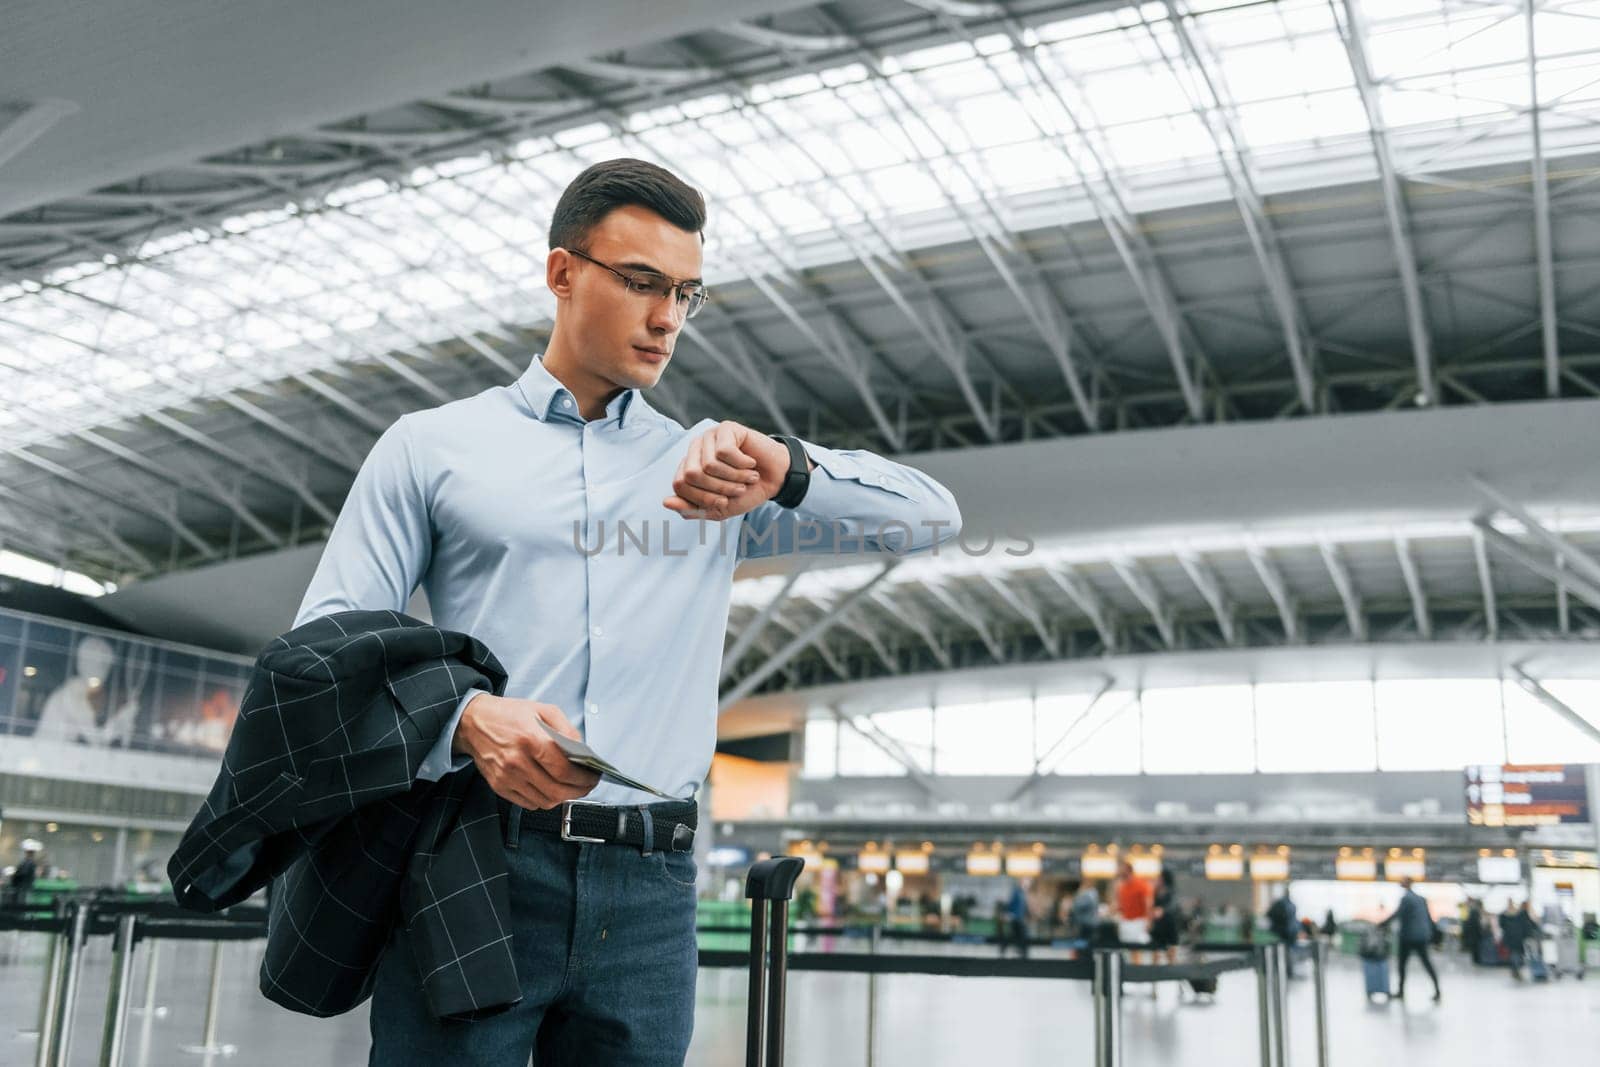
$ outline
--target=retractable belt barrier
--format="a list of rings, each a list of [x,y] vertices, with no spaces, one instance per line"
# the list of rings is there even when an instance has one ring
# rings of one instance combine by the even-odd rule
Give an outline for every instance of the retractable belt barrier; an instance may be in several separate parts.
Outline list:
[[[1223,943],[1200,946],[1204,952],[1231,958],[1198,960],[1170,965],[1129,964],[1122,957],[1123,950],[1151,950],[1149,945],[1094,946],[1088,959],[1020,959],[877,953],[877,946],[886,933],[875,927],[864,928],[871,951],[834,953],[779,950],[786,942],[781,925],[768,931],[763,918],[761,926],[699,927],[699,933],[749,933],[771,943],[773,954],[783,951],[782,970],[859,974],[868,976],[866,1065],[875,1064],[877,975],[912,974],[948,977],[1049,979],[1092,982],[1094,999],[1095,1067],[1120,1067],[1122,1061],[1120,990],[1126,983],[1207,982],[1229,972],[1252,971],[1256,974],[1261,1067],[1288,1067],[1287,1010],[1288,947],[1282,944]],[[1329,1064],[1326,1028],[1326,944],[1312,944],[1317,1066]],[[781,987],[770,988],[766,981],[752,978],[752,1014],[758,999],[778,996],[780,1015],[766,1017],[765,1060],[747,1059],[747,1063],[781,1063]],[[756,976],[759,965],[753,951],[702,949],[699,954],[700,967],[749,969]],[[817,929],[793,928],[787,933],[817,933]],[[942,940],[937,937],[902,938],[902,940]],[[753,1013],[751,1034],[758,1033]],[[824,933],[837,933],[839,928],[825,928]]]
[[[877,952],[881,940],[957,943],[981,942],[986,938],[950,932],[833,926],[787,927],[787,905],[796,871],[784,860],[751,874],[752,925],[700,926],[697,933],[745,934],[752,940],[748,951],[700,949],[700,967],[748,969],[752,978],[746,1062],[759,1067],[780,1067],[782,1062],[787,971],[864,974],[868,980],[867,1066],[875,1062],[877,976],[882,974],[1049,979],[1093,983],[1095,1067],[1120,1067],[1122,1060],[1120,996],[1124,983],[1204,982],[1233,971],[1253,970],[1257,979],[1260,1062],[1263,1067],[1288,1067],[1287,1010],[1288,945],[1239,942],[1203,944],[1200,951],[1236,957],[1162,965],[1129,964],[1122,957],[1123,950],[1149,950],[1150,945],[1093,945],[1088,959],[1009,959]],[[35,1067],[64,1067],[68,1063],[84,945],[91,936],[114,935],[114,952],[99,1059],[100,1067],[119,1067],[124,1049],[129,987],[136,947],[142,941],[151,941],[152,953],[146,979],[145,1012],[152,1013],[158,947],[163,940],[199,940],[213,943],[210,985],[202,1042],[183,1051],[207,1056],[236,1050],[216,1042],[224,943],[266,936],[266,909],[243,904],[215,916],[199,917],[168,902],[89,897],[58,897],[51,910],[34,907],[0,908],[0,931],[50,933],[51,942],[41,994]],[[1317,1067],[1329,1063],[1326,1024],[1326,944],[1312,944]],[[790,935],[865,937],[868,952],[793,952],[787,947]]]
[[[128,993],[136,946],[142,941],[151,941],[151,955],[146,977],[145,1013],[157,1014],[153,1001],[159,944],[169,940],[207,941],[213,943],[211,983],[202,1044],[184,1049],[196,1053],[229,1052],[234,1048],[216,1043],[216,1025],[220,1002],[222,949],[225,942],[260,939],[266,936],[266,910],[258,906],[238,906],[215,916],[200,917],[165,901],[102,897],[91,895],[58,896],[49,909],[31,908],[0,908],[0,931],[40,932],[51,935],[40,999],[34,1067],[64,1067],[69,1063],[84,945],[92,936],[114,936],[114,951],[99,1058],[100,1067],[117,1067],[121,1063],[128,1010]]]

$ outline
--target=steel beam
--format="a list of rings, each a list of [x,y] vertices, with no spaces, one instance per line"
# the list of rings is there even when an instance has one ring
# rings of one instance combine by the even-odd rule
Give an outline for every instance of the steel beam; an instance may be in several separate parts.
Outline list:
[[[1044,569],[1046,573],[1089,620],[1098,634],[1106,654],[1115,653],[1119,647],[1117,636],[1117,619],[1100,594],[1082,577],[1065,565],[1047,565]]]
[[[1180,564],[1190,579],[1212,610],[1225,642],[1230,645],[1237,644],[1238,635],[1235,624],[1235,609],[1222,585],[1220,578],[1207,562],[1196,552],[1180,548],[1174,550]]]
[[[1336,20],[1349,59],[1357,89],[1368,119],[1371,138],[1378,166],[1388,228],[1399,271],[1402,295],[1420,394],[1428,405],[1436,405],[1439,400],[1430,335],[1406,209],[1379,97],[1379,90],[1366,54],[1365,29],[1357,0],[1341,0],[1342,21]]]
[[[1432,639],[1433,629],[1427,596],[1408,539],[1396,536],[1394,540],[1394,545],[1404,580],[1412,605],[1414,618],[1418,632],[1425,639]]]
[[[1328,542],[1319,540],[1319,551],[1344,608],[1347,623],[1355,640],[1365,643],[1369,637],[1366,620],[1360,597],[1348,568],[1337,547]]]
[[[1299,619],[1298,606],[1277,565],[1266,550],[1257,544],[1252,543],[1246,546],[1247,555],[1278,611],[1288,643],[1297,643],[1303,639]]]
[[[1119,577],[1152,618],[1164,643],[1168,649],[1176,648],[1176,633],[1173,613],[1149,576],[1137,561],[1128,557],[1114,557],[1109,562]]]
[[[1561,369],[1557,321],[1553,247],[1547,163],[1543,147],[1542,114],[1539,95],[1537,51],[1535,33],[1537,0],[1525,0],[1524,12],[1527,46],[1527,70],[1529,85],[1529,114],[1532,142],[1531,181],[1534,208],[1535,236],[1543,358],[1545,363],[1545,387],[1548,397],[1560,396]]]
[[[900,561],[896,559],[887,562],[864,584],[851,591],[830,607],[822,617],[808,625],[780,648],[774,655],[738,682],[734,687],[719,698],[718,710],[719,714],[751,692],[804,648],[822,636],[842,614],[849,611],[880,582],[891,573]]]

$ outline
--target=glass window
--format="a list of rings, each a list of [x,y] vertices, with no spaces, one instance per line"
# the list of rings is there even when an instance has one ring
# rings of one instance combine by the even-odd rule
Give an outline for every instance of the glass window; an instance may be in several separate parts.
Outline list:
[[[1508,763],[1577,763],[1600,762],[1600,743],[1510,679],[1503,684]],[[1600,681],[1582,680],[1548,680],[1541,683],[1551,694],[1596,727],[1600,729]],[[1600,804],[1600,798],[1591,798],[1591,804]]]
[[[904,763],[884,748],[883,741],[923,769],[927,769],[932,747],[932,714],[928,707],[878,712],[860,717],[840,726],[838,752],[838,774],[842,776],[903,776],[909,773]],[[878,737],[864,736],[864,732]]]
[[[1251,686],[1235,685],[1146,690],[1143,694],[1142,767],[1149,774],[1250,773],[1255,767]]]
[[[1381,680],[1374,685],[1380,770],[1451,770],[1474,764],[1497,764],[1505,761],[1505,747],[1502,726],[1500,682],[1494,679]]]
[[[937,745],[934,767],[940,775],[1027,775],[1033,768],[1033,733],[1032,700],[1024,699],[941,706],[935,709],[935,734]]]
[[[1368,681],[1259,684],[1255,690],[1257,769],[1269,773],[1373,771],[1377,765],[1372,684]]]
[[[1075,693],[1071,694],[1054,694],[1039,696],[1034,703],[1034,759],[1041,762],[1041,770],[1048,774],[1057,762],[1085,732],[1091,717],[1089,713],[1094,700],[1094,693]],[[1114,695],[1107,692],[1101,699],[1102,703]]]
[[[1131,691],[1113,691],[1104,695],[1068,740],[1057,751],[1051,762],[1053,773],[1063,775],[1107,775],[1136,774],[1140,771],[1138,699]]]
[[[830,718],[812,717],[805,722],[802,773],[802,778],[833,778],[838,773],[838,724]]]
[[[0,734],[15,732],[13,728],[17,711],[21,677],[21,644],[0,631]]]

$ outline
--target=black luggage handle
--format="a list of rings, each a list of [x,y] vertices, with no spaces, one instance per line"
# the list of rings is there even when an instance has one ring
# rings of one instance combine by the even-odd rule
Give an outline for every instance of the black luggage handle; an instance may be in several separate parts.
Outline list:
[[[747,878],[746,895],[752,902],[750,981],[747,1027],[747,1067],[782,1067],[787,963],[788,902],[792,898],[794,886],[804,867],[804,861],[796,856],[762,860],[752,865]]]

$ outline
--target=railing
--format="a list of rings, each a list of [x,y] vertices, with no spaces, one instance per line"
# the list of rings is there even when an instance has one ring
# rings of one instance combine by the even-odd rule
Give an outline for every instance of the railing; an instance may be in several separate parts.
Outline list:
[[[119,1067],[123,1056],[130,1003],[135,952],[142,941],[150,944],[142,1011],[153,1014],[160,946],[167,940],[192,940],[213,942],[207,1004],[200,1042],[183,1049],[196,1054],[228,1053],[233,1047],[217,1042],[225,943],[266,936],[265,908],[240,905],[219,916],[198,916],[168,903],[87,896],[58,899],[50,909],[24,907],[0,909],[0,930],[31,931],[51,934],[38,1010],[38,1042],[32,1067],[65,1067],[69,1062],[85,945],[92,936],[113,938],[112,968],[105,1004],[98,1063],[103,1067]],[[1205,953],[1229,957],[1170,965],[1128,964],[1121,952],[1149,946],[1095,946],[1079,959],[1014,959],[878,951],[883,941],[969,943],[979,939],[935,931],[867,929],[865,952],[786,951],[785,970],[866,975],[867,981],[865,1064],[875,1067],[877,1052],[877,980],[881,974],[911,974],[969,978],[994,977],[1092,982],[1095,1067],[1120,1067],[1122,1062],[1121,995],[1124,984],[1214,979],[1223,973],[1251,970],[1256,976],[1259,1049],[1261,1067],[1288,1067],[1287,947],[1281,944],[1205,944]],[[1316,1067],[1329,1064],[1325,976],[1327,945],[1312,944]],[[701,948],[700,967],[749,969],[755,949],[748,939],[744,948]],[[789,936],[859,936],[855,927],[811,926],[788,929]],[[703,936],[752,935],[751,926],[711,926],[697,928]],[[777,1033],[781,1042],[781,990],[772,990],[779,997]]]
[[[110,936],[114,939],[112,970],[107,995],[99,1059],[100,1067],[118,1067],[122,1058],[129,1007],[129,990],[136,947],[142,941],[151,942],[151,955],[146,973],[145,1010],[152,1013],[160,943],[169,940],[213,941],[212,966],[204,1032],[201,1044],[184,1050],[203,1053],[232,1051],[216,1042],[224,943],[230,941],[259,939],[266,935],[266,909],[240,905],[224,915],[201,917],[170,904],[89,897],[58,899],[51,910],[23,907],[0,910],[0,930],[50,933],[51,937],[40,994],[34,1067],[64,1067],[70,1062],[73,1024],[77,1012],[84,946],[92,936]]]

